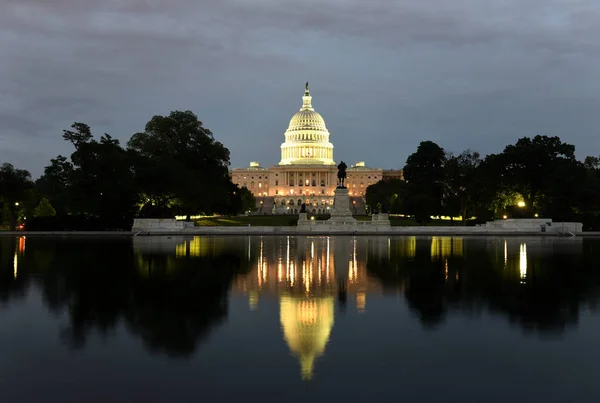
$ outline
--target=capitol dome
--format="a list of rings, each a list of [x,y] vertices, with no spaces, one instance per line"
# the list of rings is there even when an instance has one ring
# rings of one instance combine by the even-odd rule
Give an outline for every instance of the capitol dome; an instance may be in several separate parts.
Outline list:
[[[312,109],[308,110],[301,110],[294,115],[291,120],[288,128],[287,132],[305,130],[314,130],[327,132],[327,129],[325,125],[325,122],[320,114]]]
[[[310,94],[308,83],[306,83],[306,87],[304,95],[302,108],[291,118],[289,126],[285,134],[285,141],[281,146],[281,150],[282,156],[279,165],[335,165],[333,158],[333,145],[329,141],[329,133],[326,127],[325,122],[321,115],[312,108],[312,98]]]

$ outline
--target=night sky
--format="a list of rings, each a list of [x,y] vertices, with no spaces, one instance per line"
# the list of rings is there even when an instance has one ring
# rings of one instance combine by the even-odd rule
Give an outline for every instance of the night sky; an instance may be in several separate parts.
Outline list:
[[[231,150],[232,167],[246,166],[251,159],[268,166],[279,162],[281,142],[291,116],[300,108],[305,82],[310,81],[314,109],[323,115],[335,146],[334,158],[352,163],[363,159],[371,167],[401,168],[421,140],[432,140],[455,154],[469,147],[484,154],[498,152],[521,137],[539,134],[555,135],[576,146],[578,158],[600,154],[600,0],[203,0],[0,0],[0,162],[10,162],[39,176],[52,157],[73,152],[60,135],[75,121],[88,123],[97,136],[107,132],[124,143],[154,115],[178,109],[194,111],[209,129]]]

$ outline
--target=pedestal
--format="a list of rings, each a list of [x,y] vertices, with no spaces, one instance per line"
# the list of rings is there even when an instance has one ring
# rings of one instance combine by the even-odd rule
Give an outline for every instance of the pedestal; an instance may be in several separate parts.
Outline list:
[[[306,227],[310,226],[310,222],[308,219],[307,213],[299,213],[298,221],[297,226],[300,227]]]
[[[331,218],[327,222],[331,224],[348,225],[356,225],[357,223],[353,217],[350,205],[349,193],[347,188],[336,188],[334,192],[334,203],[333,208],[331,212]]]
[[[380,227],[390,227],[391,225],[389,218],[389,215],[386,213],[380,213],[376,214],[372,214],[372,225]]]

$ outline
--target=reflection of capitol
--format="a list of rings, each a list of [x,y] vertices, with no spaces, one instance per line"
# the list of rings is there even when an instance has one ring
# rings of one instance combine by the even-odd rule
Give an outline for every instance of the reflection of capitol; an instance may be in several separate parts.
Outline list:
[[[282,295],[280,299],[280,320],[285,340],[292,352],[300,360],[302,378],[307,380],[311,378],[315,359],[323,354],[334,323],[334,296],[318,297],[309,297]]]
[[[240,276],[233,291],[248,294],[250,309],[258,309],[261,294],[277,296],[279,300],[281,325],[284,338],[290,349],[300,362],[302,378],[307,380],[311,378],[315,359],[323,354],[334,324],[334,303],[336,296],[342,301],[354,297],[357,311],[362,313],[366,307],[366,296],[368,292],[381,292],[378,284],[368,279],[366,269],[366,249],[368,245],[350,237],[311,237],[305,238],[287,237],[267,242],[261,237],[255,246],[249,239],[248,250],[248,257],[257,252],[253,269],[247,276]]]
[[[400,238],[376,237],[371,238],[335,237],[308,237],[248,238],[246,247],[248,259],[252,266],[250,273],[239,277],[233,287],[233,292],[241,293],[248,296],[250,310],[257,310],[262,296],[275,295],[279,300],[281,325],[284,338],[293,355],[299,359],[303,379],[311,379],[315,360],[323,354],[334,324],[334,310],[336,296],[345,307],[346,298],[353,299],[356,312],[364,312],[367,305],[367,294],[382,293],[382,285],[378,280],[368,277],[366,267],[370,256],[379,259],[395,255],[410,259],[415,257],[417,249],[417,237]],[[463,239],[454,237],[433,237],[426,241],[432,260],[440,260],[463,255]]]

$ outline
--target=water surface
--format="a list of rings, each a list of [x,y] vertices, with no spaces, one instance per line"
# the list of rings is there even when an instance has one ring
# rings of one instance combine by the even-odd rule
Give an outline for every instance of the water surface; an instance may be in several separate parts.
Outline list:
[[[96,238],[0,238],[0,389],[2,402],[207,402],[240,400],[262,402],[441,402],[600,402],[600,317],[597,309],[600,292],[600,240],[578,238],[344,237],[172,237]]]

